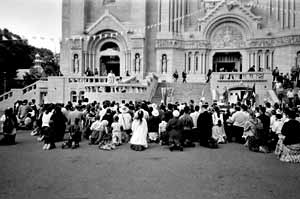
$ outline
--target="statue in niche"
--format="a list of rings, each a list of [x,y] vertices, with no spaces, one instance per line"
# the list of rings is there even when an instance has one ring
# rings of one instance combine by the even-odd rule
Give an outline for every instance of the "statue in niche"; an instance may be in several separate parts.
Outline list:
[[[135,72],[140,72],[140,61],[141,63],[140,55],[141,54],[137,53],[135,55],[135,62],[134,60],[135,66]]]
[[[73,72],[75,73],[79,73],[79,61],[78,54],[74,54],[73,61]]]
[[[164,54],[162,56],[162,73],[166,73],[167,71],[167,56],[168,55]]]

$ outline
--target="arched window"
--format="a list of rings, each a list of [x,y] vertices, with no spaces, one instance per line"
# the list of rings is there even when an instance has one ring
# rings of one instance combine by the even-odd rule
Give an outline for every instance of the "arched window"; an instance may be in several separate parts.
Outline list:
[[[70,96],[70,101],[74,103],[77,102],[77,95],[76,91],[71,91]]]

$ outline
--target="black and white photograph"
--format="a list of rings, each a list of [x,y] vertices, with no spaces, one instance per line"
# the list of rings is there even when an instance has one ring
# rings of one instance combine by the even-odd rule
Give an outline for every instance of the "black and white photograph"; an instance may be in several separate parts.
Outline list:
[[[300,0],[25,0],[1,0],[0,13],[0,199],[212,199],[300,199]]]

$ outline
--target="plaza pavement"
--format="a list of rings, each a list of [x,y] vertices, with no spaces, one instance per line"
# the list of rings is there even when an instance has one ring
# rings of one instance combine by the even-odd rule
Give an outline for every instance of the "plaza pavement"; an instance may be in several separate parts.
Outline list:
[[[129,149],[129,145],[124,145],[113,151],[101,151],[95,146],[89,146],[85,140],[77,150],[62,150],[59,143],[56,149],[49,151],[42,151],[42,144],[37,142],[35,137],[30,137],[28,130],[17,134],[18,145],[12,146],[0,146],[0,198],[7,199],[110,199],[191,199],[254,199],[296,199],[300,198],[300,164],[293,164],[283,163],[277,160],[274,154],[261,154],[248,151],[244,146],[232,143],[220,146],[220,149],[208,149],[200,147],[186,149],[182,152],[171,152],[165,147],[157,145],[150,145],[150,149],[143,152],[136,152]]]

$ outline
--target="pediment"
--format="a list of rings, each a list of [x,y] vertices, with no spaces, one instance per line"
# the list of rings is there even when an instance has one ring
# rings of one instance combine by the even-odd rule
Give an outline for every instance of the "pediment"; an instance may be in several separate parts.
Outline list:
[[[106,30],[109,29],[114,30],[118,32],[122,32],[126,30],[124,26],[120,21],[120,20],[113,15],[107,10],[105,10],[105,13],[94,23],[85,31],[90,35],[93,35],[97,33],[102,30]]]
[[[231,18],[236,18],[249,27],[249,29],[255,30],[260,28],[260,25],[262,21],[262,17],[261,16],[257,16],[251,12],[251,6],[246,6],[241,4],[239,1],[235,0],[223,0],[217,4],[216,7],[211,10],[202,18],[198,19],[199,27],[202,31],[207,32],[207,31],[213,24],[219,20],[225,21],[226,17]]]

